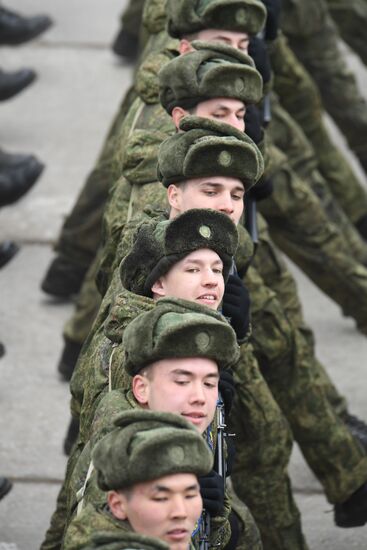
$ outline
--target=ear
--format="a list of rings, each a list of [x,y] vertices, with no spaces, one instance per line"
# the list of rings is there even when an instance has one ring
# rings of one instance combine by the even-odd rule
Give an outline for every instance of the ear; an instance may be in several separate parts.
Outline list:
[[[142,405],[148,405],[149,389],[149,381],[146,376],[138,374],[138,375],[134,376],[132,382],[132,388],[133,394],[138,403]]]
[[[126,507],[126,497],[123,495],[115,491],[109,491],[107,495],[107,502],[111,512],[114,517],[121,520],[127,520]]]
[[[180,198],[180,188],[175,185],[176,184],[171,184],[167,189],[167,198],[168,202],[172,209],[173,209],[179,213],[180,213],[181,209],[180,207],[181,203]]]
[[[182,56],[183,55],[189,52],[193,51],[193,49],[190,42],[186,39],[181,39],[180,41],[179,48],[179,52]]]
[[[163,282],[162,278],[159,278],[153,285],[151,289],[154,298],[158,299],[166,296],[166,292],[165,291]]]
[[[178,106],[177,106],[173,108],[171,115],[176,128],[177,129],[179,128],[179,124],[182,118],[183,118],[189,114],[187,111],[182,108]]]

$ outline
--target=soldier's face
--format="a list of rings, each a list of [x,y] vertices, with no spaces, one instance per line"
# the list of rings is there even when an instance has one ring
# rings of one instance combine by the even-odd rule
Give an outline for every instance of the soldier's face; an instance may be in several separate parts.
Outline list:
[[[209,249],[201,249],[191,253],[174,265],[167,274],[159,278],[152,287],[152,292],[155,299],[166,297],[171,297],[184,299],[195,302],[215,310],[218,309],[223,297],[224,291],[223,264],[217,253]]]
[[[247,33],[214,29],[207,29],[200,31],[195,35],[195,39],[203,41],[214,42],[218,42],[223,43],[240,50],[244,52],[244,53],[248,53],[249,41],[249,36]],[[192,46],[188,40],[183,39],[180,43],[180,53],[183,54],[192,51]]]
[[[165,476],[156,480],[135,485],[129,493],[116,493],[121,497],[118,503],[116,495],[114,498],[115,502],[111,502],[111,493],[108,497],[111,511],[117,519],[128,519],[134,531],[140,534],[157,538],[167,543],[171,550],[187,550],[193,530],[202,510],[202,501],[198,481],[195,475],[191,474],[180,473],[175,475]]]
[[[240,101],[236,99],[220,98],[216,98],[200,102],[195,109],[195,114],[198,116],[211,119],[215,119],[228,124],[243,132],[245,131],[244,117],[246,112],[245,105]]]
[[[235,178],[216,176],[211,177],[198,178],[187,180],[184,185],[177,186],[172,184],[168,188],[167,194],[169,203],[171,207],[170,217],[172,218],[188,210],[195,208],[205,208],[213,209],[228,215],[235,224],[238,224],[243,212],[244,204],[244,187],[242,182]]]
[[[144,407],[154,411],[169,412],[181,415],[190,422],[203,434],[214,418],[218,396],[218,386],[219,376],[217,364],[210,359],[195,357],[193,358],[175,358],[158,361],[154,363],[133,378],[132,387],[135,398]]]

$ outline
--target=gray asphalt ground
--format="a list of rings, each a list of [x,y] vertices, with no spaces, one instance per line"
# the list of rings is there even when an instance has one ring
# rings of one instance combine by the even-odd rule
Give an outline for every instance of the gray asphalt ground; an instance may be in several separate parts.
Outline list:
[[[62,347],[61,330],[72,310],[72,305],[51,300],[40,291],[40,282],[53,255],[52,248],[64,216],[68,213],[98,153],[111,120],[131,79],[131,69],[120,64],[110,51],[109,45],[118,27],[118,17],[127,0],[79,0],[73,3],[60,0],[13,0],[8,6],[27,14],[45,12],[53,17],[55,24],[41,39],[17,48],[1,48],[0,59],[1,68],[15,70],[23,65],[37,69],[38,80],[18,97],[0,105],[0,145],[10,151],[35,153],[45,162],[46,168],[35,188],[16,205],[0,210],[0,239],[12,238],[21,245],[21,252],[0,274],[0,340],[6,344],[7,354],[0,362],[0,475],[7,475],[15,483],[12,492],[0,502],[0,550],[36,550],[41,542],[52,512],[66,462],[61,447],[68,419],[68,386],[57,377],[56,366]],[[352,321],[341,316],[339,309],[292,266],[298,282],[307,320],[315,331],[318,355],[327,366],[332,377],[348,398],[351,411],[367,420],[366,375],[367,339],[357,333]],[[295,448],[291,470],[296,497],[302,512],[304,528],[311,550],[365,550],[367,546],[367,528],[340,530],[333,525],[332,507],[326,502],[320,487]],[[366,91],[367,71],[352,54],[348,54],[351,65],[357,72],[362,86]],[[341,136],[333,129],[334,138],[344,147]]]

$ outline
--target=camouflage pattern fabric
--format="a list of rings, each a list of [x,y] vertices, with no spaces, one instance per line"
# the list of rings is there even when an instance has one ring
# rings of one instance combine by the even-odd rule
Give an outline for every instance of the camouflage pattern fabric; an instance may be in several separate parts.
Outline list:
[[[364,64],[367,64],[367,46],[365,38],[365,31],[367,23],[367,4],[366,0],[327,0],[329,11],[333,19],[336,23],[339,31],[343,39],[360,57]]]
[[[120,521],[113,517],[109,511],[104,509],[97,509],[89,504],[83,511],[78,520],[73,523],[67,531],[63,542],[62,549],[65,550],[80,550],[86,547],[90,542],[93,534],[100,531],[111,533],[117,533],[123,530],[129,531],[129,526],[127,522]]]
[[[367,305],[361,302],[361,296],[367,293],[367,269],[350,255],[350,246],[335,224],[331,223],[324,210],[317,195],[292,169],[279,149],[273,147],[272,156],[279,158],[278,169],[271,173],[274,186],[274,193],[259,204],[259,210],[267,221],[274,241],[320,288],[342,307],[344,314],[354,318],[360,331],[367,335]],[[270,135],[276,126],[271,124],[269,128]],[[320,193],[324,191],[326,187],[322,187]]]
[[[298,124],[312,145],[314,154],[317,160],[317,168],[327,183],[330,190],[350,220],[354,223],[367,213],[367,192],[358,179],[350,164],[332,141],[329,133],[323,121],[323,111],[322,102],[319,91],[314,81],[289,47],[287,40],[281,32],[278,38],[270,45],[270,56],[274,78],[274,89],[278,96],[280,103]]]
[[[95,167],[88,176],[72,210],[66,219],[61,230],[55,249],[58,253],[69,260],[72,265],[76,264],[88,269],[95,255],[101,240],[101,226],[104,206],[107,199],[110,182],[115,180],[113,169],[113,153],[115,149],[114,136],[129,107],[133,91],[129,90],[112,124]]]
[[[355,77],[348,68],[338,44],[338,32],[328,12],[327,5],[324,0],[313,0],[306,3],[301,0],[283,0],[282,28],[288,39],[292,49],[314,79],[319,87],[325,108],[335,121],[346,138],[351,149],[356,155],[365,171],[367,170],[367,145],[366,141],[367,129],[367,103],[358,89]]]
[[[89,268],[85,276],[83,283],[76,300],[74,313],[66,323],[63,329],[63,336],[66,341],[71,341],[76,342],[82,345],[85,341],[89,333],[100,306],[101,298],[96,285],[96,278],[101,255],[101,248],[99,248],[96,255]]]

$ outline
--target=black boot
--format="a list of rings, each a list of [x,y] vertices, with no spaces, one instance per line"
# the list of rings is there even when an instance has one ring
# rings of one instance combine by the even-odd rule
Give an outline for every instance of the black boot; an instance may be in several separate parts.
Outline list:
[[[80,289],[88,267],[83,267],[72,263],[64,257],[60,255],[55,258],[50,265],[41,285],[42,290],[46,293],[59,298],[67,298],[78,293]]]
[[[6,206],[15,202],[30,190],[40,175],[45,166],[32,155],[20,156],[23,158],[22,162],[6,165],[0,161],[0,207]]]
[[[71,452],[73,446],[77,440],[79,432],[79,421],[73,417],[72,417],[70,422],[69,425],[66,436],[64,440],[63,448],[65,455],[69,456]]]
[[[367,452],[367,424],[361,420],[357,417],[348,413],[347,413],[343,420],[351,434],[358,440]]]
[[[31,69],[24,68],[19,70],[15,72],[6,72],[0,69],[0,101],[6,100],[16,95],[34,81],[36,77],[36,73]]]
[[[122,27],[113,42],[112,47],[113,52],[117,55],[123,58],[129,62],[133,62],[137,60],[139,49],[139,38],[131,34]]]
[[[58,371],[66,381],[70,381],[82,347],[82,344],[71,341],[72,340],[65,339],[65,343],[62,354],[60,360],[58,364]]]
[[[0,358],[4,356],[6,352],[5,347],[2,343],[1,341],[0,344]]]
[[[12,483],[6,478],[4,477],[0,477],[0,500],[10,491],[12,487]]]
[[[0,268],[4,267],[16,254],[19,250],[19,248],[17,244],[12,241],[5,241],[0,243]]]
[[[28,41],[38,36],[51,26],[52,22],[51,18],[45,15],[39,15],[27,17],[6,9],[0,7],[0,44],[5,45],[17,45]]]
[[[335,524],[339,527],[348,528],[364,526],[367,522],[367,483],[366,483],[361,487],[345,502],[334,506],[334,516]]]

